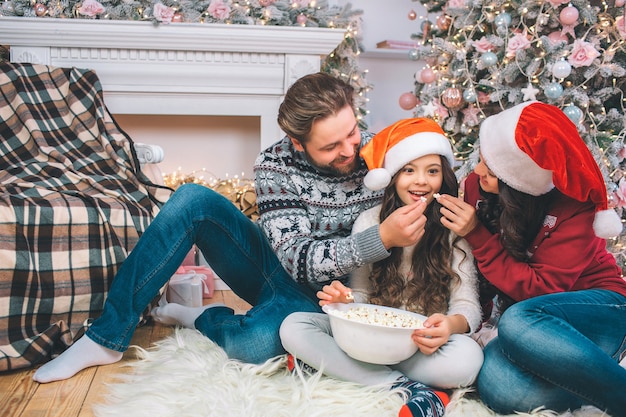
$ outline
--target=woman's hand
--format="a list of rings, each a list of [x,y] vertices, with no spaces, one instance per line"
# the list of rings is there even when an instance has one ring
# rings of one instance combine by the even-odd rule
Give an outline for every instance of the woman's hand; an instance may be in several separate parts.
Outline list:
[[[424,354],[429,355],[435,352],[443,345],[448,342],[449,338],[452,333],[452,326],[450,317],[443,314],[435,313],[428,318],[424,323],[424,329],[417,329],[413,331],[412,338],[413,342],[418,346],[420,352]]]
[[[442,206],[440,212],[442,215],[441,224],[459,236],[464,237],[476,228],[479,223],[475,208],[461,199],[450,195],[442,194],[437,200]]]
[[[333,303],[348,303],[353,302],[352,292],[350,288],[346,287],[344,284],[339,281],[332,281],[330,285],[325,285],[322,290],[317,292],[317,296],[319,299],[319,305],[322,306]]]

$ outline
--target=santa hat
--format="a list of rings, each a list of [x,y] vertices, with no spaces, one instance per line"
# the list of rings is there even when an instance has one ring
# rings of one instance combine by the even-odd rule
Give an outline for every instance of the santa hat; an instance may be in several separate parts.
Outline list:
[[[417,158],[431,154],[436,154],[445,157],[453,167],[454,159],[450,143],[439,125],[431,119],[425,118],[413,118],[401,120],[387,127],[377,134],[361,149],[360,154],[370,170],[364,179],[365,186],[372,190],[380,190],[390,184],[392,176],[408,163]]]
[[[558,107],[535,101],[522,103],[484,120],[480,129],[480,148],[481,156],[490,170],[502,181],[514,189],[535,196],[543,195],[556,187],[562,194],[582,202],[589,201],[596,205],[596,213],[593,225],[594,231],[598,237],[607,238],[619,235],[622,230],[622,224],[618,215],[614,210],[608,208],[607,192],[603,177],[596,162],[585,143],[579,135],[576,127]]]

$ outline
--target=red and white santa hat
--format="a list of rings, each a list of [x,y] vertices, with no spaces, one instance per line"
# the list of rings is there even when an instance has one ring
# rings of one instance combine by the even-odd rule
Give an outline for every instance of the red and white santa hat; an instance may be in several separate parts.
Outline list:
[[[615,237],[622,232],[622,224],[617,213],[608,207],[606,184],[596,161],[579,134],[576,127],[558,107],[536,101],[528,101],[485,119],[481,125],[479,137],[480,155],[488,167],[499,179],[514,189],[535,196],[543,195],[556,187],[562,194],[582,202],[589,201],[596,205],[596,213],[593,225],[594,231],[598,237],[605,238]]]
[[[387,127],[374,136],[367,144],[362,147],[360,154],[365,161],[369,169],[368,173],[364,178],[364,185],[371,190],[381,190],[390,184],[392,176],[408,163],[417,158],[431,154],[441,155],[449,161],[450,165],[454,166],[454,157],[450,143],[441,127],[433,119],[423,118],[410,118],[401,120]]]

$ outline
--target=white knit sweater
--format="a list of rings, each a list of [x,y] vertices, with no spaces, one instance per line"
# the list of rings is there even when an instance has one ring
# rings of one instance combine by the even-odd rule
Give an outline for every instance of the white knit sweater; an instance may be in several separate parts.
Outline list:
[[[454,249],[452,259],[452,267],[459,275],[460,283],[452,288],[447,315],[458,314],[465,316],[470,328],[470,333],[477,329],[481,321],[481,310],[479,302],[477,283],[477,275],[470,246],[464,239],[460,239]],[[350,285],[356,302],[368,302],[370,290],[370,283],[369,279],[372,269],[372,264],[367,264],[352,272],[350,279]],[[370,228],[375,225],[379,225],[379,219],[381,206],[377,205],[362,213],[355,222],[351,232],[356,233]],[[409,273],[411,259],[414,246],[404,248],[400,272]],[[450,233],[450,239],[455,239],[456,235]]]

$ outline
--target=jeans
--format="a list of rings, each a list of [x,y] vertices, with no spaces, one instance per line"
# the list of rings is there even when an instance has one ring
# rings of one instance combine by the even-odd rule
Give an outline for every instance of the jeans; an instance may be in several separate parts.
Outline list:
[[[514,411],[527,412],[541,406],[560,412],[577,409],[584,405],[593,405],[615,417],[626,416],[626,370],[618,364],[626,350],[626,297],[609,290],[584,290],[544,295],[516,303],[504,312],[498,326],[498,336],[486,346],[484,363],[478,378],[478,390],[484,403],[498,413],[511,415]]]
[[[229,357],[251,363],[260,363],[274,356],[284,353],[279,337],[279,327],[285,316],[296,311],[321,311],[313,294],[308,288],[295,282],[282,266],[261,229],[241,213],[228,199],[206,187],[194,184],[184,184],[173,194],[144,233],[114,278],[101,316],[94,321],[86,333],[89,338],[111,350],[126,351],[141,314],[175,272],[195,243],[210,265],[225,283],[240,297],[253,306],[245,315],[235,315],[232,309],[225,307],[211,307],[195,320],[195,327],[223,348]]]

